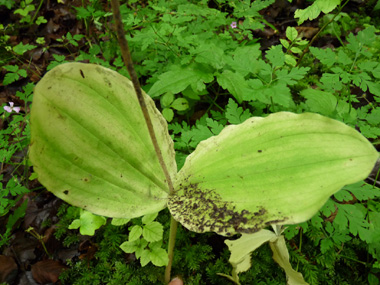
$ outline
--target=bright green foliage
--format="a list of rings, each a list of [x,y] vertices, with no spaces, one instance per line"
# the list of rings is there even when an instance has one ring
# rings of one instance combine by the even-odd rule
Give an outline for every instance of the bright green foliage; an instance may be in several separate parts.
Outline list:
[[[2,67],[8,71],[5,76],[3,82],[4,85],[8,85],[20,79],[20,77],[27,77],[27,73],[25,69],[19,69],[19,67],[15,65],[7,65],[9,66],[4,66]]]
[[[8,220],[6,224],[6,228],[4,233],[0,235],[0,248],[8,244],[12,237],[12,230],[17,221],[25,216],[26,209],[28,204],[28,200],[25,200],[19,207],[15,209],[13,213],[8,216]],[[0,196],[0,203],[1,203],[0,207],[4,208],[4,198]],[[1,211],[0,216],[4,216],[4,210],[0,209]],[[2,190],[2,195],[5,194],[6,191]],[[5,201],[9,201],[11,200],[5,199]],[[13,201],[10,203],[12,204],[15,202]],[[10,205],[8,202],[8,209]],[[1,176],[0,176],[1,179],[3,177]]]
[[[296,66],[297,62],[297,57],[296,55],[300,54],[306,47],[308,43],[308,41],[307,40],[303,40],[298,34],[297,30],[293,27],[288,26],[286,30],[286,38],[288,39],[280,39],[281,44],[286,48],[285,58],[285,62],[290,65],[292,66]]]
[[[15,4],[15,1],[13,0],[0,0],[0,6],[6,6],[7,9],[11,9]]]
[[[295,18],[299,18],[298,23],[298,25],[301,25],[304,21],[309,20],[313,20],[317,18],[321,12],[325,13],[325,14],[329,13],[333,10],[340,4],[341,0],[315,0],[310,6],[304,9],[299,9],[295,11]]]
[[[121,218],[131,218],[157,211],[165,207],[168,188],[149,136],[142,113],[139,109],[139,104],[130,81],[117,73],[95,65],[75,63],[61,65],[48,73],[36,86],[31,119],[32,123],[32,137],[30,156],[39,179],[47,188],[66,201],[100,215]],[[166,123],[148,96],[144,95],[157,133],[157,138],[170,174],[174,176],[176,169],[172,142],[167,132]]]
[[[243,112],[243,108],[238,106],[233,100],[234,99],[229,99],[228,105],[226,106],[226,110],[225,115],[227,119],[230,124],[238,124],[242,123],[246,120],[251,117],[249,110],[244,110]]]
[[[156,266],[163,266],[167,265],[168,261],[168,255],[166,251],[162,248],[163,229],[163,225],[161,223],[154,221],[158,214],[157,212],[152,214],[146,215],[141,219],[142,225],[135,225],[130,228],[129,236],[127,241],[123,242],[120,247],[124,252],[129,253],[135,253],[136,258],[140,258],[141,266],[146,266],[150,261]]]
[[[106,218],[101,216],[95,215],[88,211],[83,210],[81,209],[80,213],[80,217],[79,219],[75,219],[68,227],[68,229],[78,229],[79,227],[81,235],[87,235],[92,236],[94,235],[96,230],[100,228],[102,226],[106,224]]]
[[[149,91],[150,96],[155,97],[167,92],[176,93],[183,92],[189,85],[196,91],[202,91],[205,87],[204,83],[207,83],[212,81],[214,78],[202,70],[199,65],[194,65],[192,66],[188,66],[185,68],[177,68],[171,71],[169,71],[159,76],[159,81],[156,82]]]
[[[174,114],[173,108],[174,109],[178,111],[184,111],[188,109],[189,107],[189,103],[187,99],[185,98],[178,98],[174,99],[174,97],[173,93],[169,92],[167,93],[161,97],[161,100],[162,114],[164,117],[168,122],[172,121]]]
[[[376,41],[375,29],[372,25],[364,30],[359,32],[356,37],[352,34],[349,35],[348,40],[349,44],[345,47],[340,48],[337,54],[330,49],[321,50],[321,49],[311,47],[310,49],[311,53],[319,59],[321,63],[327,67],[328,71],[323,74],[321,80],[321,87],[327,91],[333,92],[343,90],[345,86],[355,85],[365,92],[369,91],[376,96],[375,99],[380,102],[380,83],[377,82],[380,77],[380,66],[378,62],[371,60],[371,57],[375,55],[370,51],[369,47]],[[377,55],[379,52],[377,49]]]

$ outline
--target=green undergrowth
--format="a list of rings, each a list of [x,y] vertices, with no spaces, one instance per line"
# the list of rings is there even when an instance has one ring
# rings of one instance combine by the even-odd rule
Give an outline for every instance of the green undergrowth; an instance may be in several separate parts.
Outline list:
[[[294,26],[281,31],[266,21],[262,12],[276,1],[214,1],[157,0],[153,1],[129,1],[121,7],[133,59],[144,90],[153,98],[167,120],[176,151],[177,168],[182,167],[186,158],[202,140],[218,134],[227,124],[238,124],[253,116],[263,116],[280,111],[319,113],[355,127],[377,147],[380,141],[380,53],[379,18],[374,14],[367,16],[369,9],[380,10],[379,2],[350,11],[345,5],[356,6],[350,1],[324,1],[331,6],[324,6],[316,17],[310,10],[298,12],[298,23],[317,18],[321,32],[316,39],[308,38]],[[15,23],[0,26],[0,62],[3,72],[3,87],[23,86],[16,94],[15,106],[22,106],[21,113],[8,112],[3,109],[9,103],[4,103],[0,111],[4,127],[0,132],[2,168],[11,166],[11,179],[3,183],[0,199],[0,216],[8,216],[7,228],[1,231],[0,247],[8,245],[16,222],[24,216],[26,204],[14,207],[23,194],[35,189],[29,189],[29,181],[36,177],[30,176],[29,163],[24,151],[29,143],[29,112],[34,84],[27,79],[36,74],[28,52],[38,48],[49,52],[58,46],[62,52],[58,54],[52,52],[47,70],[65,62],[80,61],[95,63],[115,70],[127,76],[112,27],[109,3],[91,0],[85,6],[73,7],[72,11],[85,27],[82,34],[65,33],[59,38],[48,43],[38,32],[28,42],[13,44],[10,36],[21,27]],[[359,183],[345,188],[333,196],[315,217],[305,223],[288,227],[285,233],[293,267],[300,272],[310,284],[380,284],[380,190],[368,184]],[[149,262],[144,267],[134,253],[124,253],[119,246],[129,239],[130,230],[137,225],[143,227],[141,219],[135,219],[122,226],[115,226],[109,221],[89,238],[97,249],[94,255],[68,261],[69,268],[61,275],[62,284],[161,284],[164,269]],[[231,284],[217,273],[230,274],[229,253],[222,237],[212,234],[195,234],[180,227],[177,236],[173,273],[185,279],[186,284]],[[252,268],[239,276],[242,284],[285,284],[285,275],[272,259],[270,247],[266,245],[252,253]],[[37,32],[44,27],[46,19],[40,14],[40,2],[2,0],[0,4],[20,19],[22,26],[34,26]],[[73,221],[80,218],[79,209],[65,206],[59,212],[60,222],[55,234],[67,248],[78,245],[80,239],[78,230],[68,230]],[[273,27],[278,40],[269,48],[264,48],[263,39],[256,37],[254,31]],[[156,219],[163,227],[162,249],[167,247],[169,223],[169,214],[163,210]]]

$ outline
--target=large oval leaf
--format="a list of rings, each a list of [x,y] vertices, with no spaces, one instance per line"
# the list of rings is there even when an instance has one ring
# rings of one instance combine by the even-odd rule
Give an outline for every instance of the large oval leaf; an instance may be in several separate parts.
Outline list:
[[[40,181],[49,191],[69,203],[100,215],[119,218],[140,216],[160,210],[166,206],[167,198],[169,192],[165,177],[157,159],[142,113],[132,85],[128,79],[113,71],[97,65],[78,63],[68,63],[56,67],[45,75],[35,88],[31,117],[31,137],[30,158]],[[168,132],[166,123],[150,98],[144,94],[163,156],[171,177],[176,173],[173,144]]]
[[[175,182],[176,193],[170,197],[168,205],[172,215],[188,229],[198,232],[214,231],[223,235],[230,235],[236,233],[253,233],[271,224],[290,224],[302,222],[312,217],[331,195],[347,184],[354,183],[367,177],[373,167],[378,156],[377,151],[360,133],[340,122],[313,113],[297,114],[283,112],[270,115],[266,118],[252,118],[239,125],[227,127],[218,135],[200,143],[195,151],[188,157]]]

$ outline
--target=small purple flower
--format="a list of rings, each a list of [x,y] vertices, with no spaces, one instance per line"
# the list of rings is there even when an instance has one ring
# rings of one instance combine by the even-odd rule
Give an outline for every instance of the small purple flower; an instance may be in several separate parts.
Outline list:
[[[9,112],[10,114],[12,111],[16,111],[14,112],[19,113],[20,109],[20,107],[14,107],[14,102],[9,102],[9,105],[11,106],[5,106],[3,107],[5,111]]]
[[[235,21],[231,23],[230,26],[232,29],[238,28],[237,27],[237,21],[236,23]]]

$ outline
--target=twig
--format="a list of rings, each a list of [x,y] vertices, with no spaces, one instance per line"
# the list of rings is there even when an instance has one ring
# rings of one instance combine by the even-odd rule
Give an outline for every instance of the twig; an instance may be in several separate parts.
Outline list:
[[[116,30],[119,43],[124,63],[127,69],[132,81],[139,103],[142,110],[149,133],[156,153],[160,164],[165,176],[167,183],[169,187],[170,194],[173,194],[174,192],[173,184],[166,166],[163,159],[162,153],[159,147],[150,116],[143,96],[138,78],[134,68],[128,44],[126,39],[121,17],[119,1],[117,0],[111,0],[112,9],[114,18],[116,25]]]
[[[126,39],[121,17],[119,0],[111,0],[111,4],[114,18],[116,26],[116,30],[119,43],[124,63],[127,69],[132,81],[140,106],[142,110],[149,133],[158,159],[165,176],[169,189],[170,194],[174,194],[174,187],[160,149],[157,140],[149,114],[141,89],[136,72],[135,72],[128,44]],[[169,283],[170,279],[171,269],[174,253],[175,238],[177,230],[178,222],[171,217],[170,232],[168,252],[169,262],[166,268],[165,273],[165,282]]]

